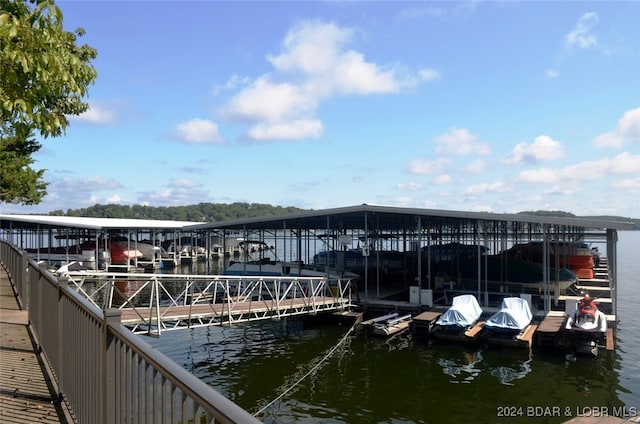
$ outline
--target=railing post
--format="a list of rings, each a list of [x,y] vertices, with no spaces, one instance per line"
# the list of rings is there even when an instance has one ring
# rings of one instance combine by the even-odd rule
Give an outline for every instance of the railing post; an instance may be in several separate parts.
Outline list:
[[[121,324],[121,311],[116,308],[111,308],[104,311],[103,332],[103,346],[102,351],[103,356],[102,377],[102,422],[105,424],[117,423],[117,408],[116,377],[118,373],[116,366],[117,357],[118,353],[115,338],[109,328]]]
[[[161,334],[161,325],[160,302],[160,298],[159,283],[158,278],[154,276],[153,281],[152,289],[155,296],[155,302],[157,326],[157,335],[160,336]],[[152,320],[150,317],[149,330],[149,334],[151,334],[151,327]],[[153,309],[153,304],[151,306]]]
[[[29,264],[28,260],[28,256],[23,252],[21,252],[18,258],[19,264],[19,269],[17,277],[15,281],[21,300],[23,304],[22,306],[25,310],[29,310],[29,292],[30,286],[28,280],[29,275],[28,270]]]

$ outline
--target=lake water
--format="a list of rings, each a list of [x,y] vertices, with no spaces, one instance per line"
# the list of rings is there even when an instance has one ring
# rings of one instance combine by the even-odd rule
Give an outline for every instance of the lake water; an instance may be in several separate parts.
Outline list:
[[[349,327],[332,324],[307,324],[298,319],[262,322],[225,327],[201,328],[164,333],[161,338],[144,338],[185,368],[250,412],[266,423],[525,423],[561,423],[574,417],[604,414],[619,416],[640,413],[640,316],[637,312],[640,296],[638,289],[640,232],[619,232],[618,254],[619,278],[617,347],[615,352],[602,352],[597,359],[577,358],[560,353],[472,347],[429,343],[408,335],[386,340],[370,337],[363,333],[348,333]]]

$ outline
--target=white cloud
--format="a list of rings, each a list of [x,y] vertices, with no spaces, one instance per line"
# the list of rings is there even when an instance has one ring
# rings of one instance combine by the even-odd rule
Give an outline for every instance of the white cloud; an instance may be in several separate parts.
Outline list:
[[[583,49],[588,48],[597,47],[598,43],[596,35],[591,32],[592,28],[596,25],[599,19],[597,13],[589,12],[582,15],[579,19],[574,29],[565,36],[565,46],[570,47],[576,46]]]
[[[564,184],[579,182],[598,180],[607,175],[622,175],[640,173],[640,155],[634,155],[627,152],[623,152],[613,158],[604,158],[592,161],[586,161],[559,169],[543,168],[532,170],[525,170],[520,173],[518,179],[524,182],[536,184],[556,184],[560,182]]]
[[[117,194],[106,198],[106,202],[109,204],[118,204],[122,203],[122,198],[118,195]]]
[[[473,161],[462,167],[462,171],[467,172],[465,173],[475,174],[483,172],[485,170],[486,166],[485,162],[481,159],[476,159],[478,160]]]
[[[441,173],[444,166],[449,162],[441,159],[439,160],[430,161],[422,159],[414,159],[409,162],[407,166],[410,173],[419,174],[434,174]]]
[[[273,83],[268,77],[264,76],[254,81],[251,85],[233,98],[223,112],[232,118],[252,122],[262,122],[266,121],[272,123],[280,122],[291,119],[293,117],[308,116],[314,114],[319,101],[314,93],[306,90],[302,86],[286,83]]]
[[[533,170],[525,170],[521,171],[518,177],[520,181],[537,184],[552,184],[557,182],[560,174],[560,171],[549,168],[540,168]]]
[[[195,118],[183,123],[177,124],[175,132],[175,137],[179,140],[187,143],[196,144],[210,143],[217,144],[222,143],[222,138],[219,133],[217,124],[209,120]]]
[[[347,45],[353,41],[356,30],[318,21],[302,21],[289,31],[282,43],[280,53],[266,58],[273,67],[273,73],[261,75],[235,95],[221,110],[223,116],[252,125],[246,134],[247,138],[261,141],[283,139],[292,141],[321,136],[323,125],[316,116],[320,103],[329,97],[341,95],[365,95],[377,93],[394,93],[440,77],[439,70],[424,68],[415,73],[405,72],[397,65],[383,66],[367,61],[361,52],[347,49]]]
[[[508,153],[503,162],[508,164],[531,163],[535,163],[555,160],[565,156],[565,149],[561,142],[557,141],[546,135],[542,135],[535,138],[533,143],[529,144],[523,142],[516,145],[512,151]]]
[[[415,182],[411,181],[413,182],[405,183],[401,183],[396,186],[399,190],[412,191],[417,191],[421,189],[422,188],[422,184]]]
[[[199,203],[210,199],[208,190],[204,189],[200,183],[186,179],[171,180],[164,190],[160,191],[147,191],[138,193],[138,198],[136,203],[143,204],[151,204],[159,206],[178,206]]]
[[[545,196],[566,196],[574,194],[578,191],[574,183],[570,184],[556,184],[551,187],[547,189],[543,192]]]
[[[324,23],[317,21],[303,21],[290,30],[282,43],[282,53],[278,55],[268,55],[267,58],[274,68],[285,73],[300,73],[304,75],[324,75],[331,72],[332,66],[340,61],[341,51],[353,36],[355,30],[348,28],[340,28],[333,23]]]
[[[441,185],[448,184],[452,182],[452,177],[449,175],[443,174],[437,176],[432,179],[432,183],[436,185]]]
[[[441,72],[437,70],[428,68],[422,68],[418,73],[419,76],[422,81],[430,81],[438,79],[441,77]]]
[[[259,141],[279,139],[279,140],[294,141],[307,138],[319,138],[323,132],[323,126],[322,122],[316,119],[301,119],[295,121],[271,124],[271,123],[258,124],[251,128],[248,133],[249,138],[253,140]]]
[[[169,184],[170,187],[175,188],[182,188],[180,189],[189,188],[199,187],[202,185],[199,183],[191,180],[185,179],[173,179]]]
[[[477,135],[470,133],[467,129],[451,128],[448,133],[435,137],[436,146],[435,151],[438,154],[461,156],[468,155],[487,155],[491,153],[491,150],[488,144],[479,142]]]
[[[89,107],[85,112],[77,116],[71,116],[67,117],[73,122],[84,123],[95,125],[104,125],[117,122],[117,115],[115,111],[115,105],[110,106],[105,104],[100,104],[93,102],[89,102]]]
[[[609,132],[600,135],[595,138],[593,142],[594,146],[602,148],[619,148],[628,143],[631,144],[640,144],[640,108],[636,108],[625,112],[620,120],[619,120],[615,129]]]
[[[226,83],[222,84],[217,84],[213,86],[212,93],[214,96],[219,94],[225,91],[236,89],[237,87],[245,85],[251,82],[249,77],[242,77],[236,74],[233,74]]]
[[[56,192],[92,192],[104,190],[110,190],[122,188],[121,183],[113,179],[100,176],[93,176],[95,177],[77,178],[64,178],[59,181],[53,182],[52,185]]]
[[[414,6],[403,9],[397,14],[396,19],[401,22],[403,21],[416,19],[427,18],[465,17],[472,15],[473,14],[479,2],[475,0],[470,1],[454,2],[446,2],[442,3],[442,6],[434,6],[435,3],[428,3],[428,6]],[[421,4],[419,1],[415,4]]]
[[[629,179],[616,181],[611,184],[612,187],[618,189],[622,189],[627,191],[631,193],[640,193],[640,177],[635,179]]]
[[[491,193],[510,192],[514,191],[513,187],[506,183],[502,182],[496,182],[492,183],[483,183],[467,187],[466,189],[462,191],[462,195],[474,197],[484,195]]]
[[[398,207],[407,207],[412,205],[414,201],[415,200],[410,197],[404,196],[400,196],[393,200],[392,204]]]

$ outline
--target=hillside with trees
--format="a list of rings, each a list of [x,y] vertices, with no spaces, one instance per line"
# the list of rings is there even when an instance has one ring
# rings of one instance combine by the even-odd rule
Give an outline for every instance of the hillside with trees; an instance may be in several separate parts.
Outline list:
[[[301,208],[274,206],[268,204],[250,203],[236,202],[238,203],[224,204],[201,203],[194,205],[167,207],[156,207],[140,205],[121,205],[111,204],[103,205],[99,204],[86,208],[63,211],[59,210],[53,211],[49,215],[66,216],[113,218],[121,218],[144,219],[210,222],[255,217],[271,216],[303,211]]]

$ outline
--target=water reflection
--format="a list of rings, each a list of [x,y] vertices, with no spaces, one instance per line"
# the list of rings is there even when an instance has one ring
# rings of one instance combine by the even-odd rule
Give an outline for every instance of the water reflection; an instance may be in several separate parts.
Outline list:
[[[482,354],[480,351],[474,352],[469,352],[461,351],[461,357],[455,358],[439,358],[438,363],[442,368],[444,374],[451,377],[450,383],[469,383],[475,379],[479,375],[482,370],[475,365],[482,361]]]
[[[532,370],[531,363],[532,359],[529,351],[528,359],[507,365],[502,365],[491,368],[490,372],[501,384],[508,385],[513,385],[515,380],[524,379]]]
[[[483,373],[490,375],[503,385],[513,385],[514,381],[525,378],[528,374],[532,372],[532,360],[531,352],[527,350],[526,352],[514,351],[479,350],[475,351],[460,350],[451,352],[447,356],[442,356],[437,359],[438,365],[442,368],[442,372],[450,378],[449,382],[455,384],[469,384],[475,380]]]

